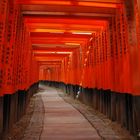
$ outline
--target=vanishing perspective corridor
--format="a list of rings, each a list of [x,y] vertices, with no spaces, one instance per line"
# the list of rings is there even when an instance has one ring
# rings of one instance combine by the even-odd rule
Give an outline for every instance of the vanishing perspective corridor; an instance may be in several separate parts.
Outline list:
[[[140,140],[140,0],[0,0],[0,140],[29,140],[33,139],[54,140],[52,139],[61,140],[99,140]]]

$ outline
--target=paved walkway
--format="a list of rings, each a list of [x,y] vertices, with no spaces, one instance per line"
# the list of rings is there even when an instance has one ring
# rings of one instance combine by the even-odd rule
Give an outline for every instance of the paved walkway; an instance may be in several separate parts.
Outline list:
[[[40,92],[39,91],[38,95],[42,100],[43,101],[44,109],[41,109],[41,105],[38,106],[36,110],[35,110],[28,128],[27,129],[24,136],[23,140],[101,140],[101,138],[98,134],[97,132],[88,121],[89,120],[86,120],[84,116],[71,105],[70,104],[65,102],[58,94],[58,93],[55,89],[48,87],[42,86],[41,88],[45,90]]]

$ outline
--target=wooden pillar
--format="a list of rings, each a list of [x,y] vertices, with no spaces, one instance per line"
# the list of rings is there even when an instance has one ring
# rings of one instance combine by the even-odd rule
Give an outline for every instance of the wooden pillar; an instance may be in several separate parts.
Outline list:
[[[2,139],[3,125],[3,97],[0,97],[0,139]]]

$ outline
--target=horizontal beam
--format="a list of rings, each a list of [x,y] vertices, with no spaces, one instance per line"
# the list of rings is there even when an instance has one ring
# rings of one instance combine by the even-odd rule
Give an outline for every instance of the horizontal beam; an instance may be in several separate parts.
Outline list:
[[[38,23],[43,24],[43,23],[47,24],[50,23],[55,24],[53,23],[58,24],[72,24],[77,25],[75,24],[80,25],[99,25],[103,26],[101,25],[106,25],[107,23],[107,21],[105,20],[98,20],[94,19],[94,20],[90,18],[83,19],[81,18],[74,18],[64,17],[66,18],[62,17],[64,18],[60,17],[62,18],[58,17],[50,17],[52,16],[48,17],[33,17],[29,16],[28,18],[28,16],[24,18],[24,22],[28,24],[33,23]]]
[[[46,61],[50,61],[48,60],[55,61],[61,61],[65,58],[62,58],[58,57],[60,58],[56,57],[54,59],[54,57],[50,59],[50,57],[35,57],[35,60],[39,62],[44,61],[42,62]]]
[[[33,45],[33,52],[39,51],[37,52],[48,51],[60,51],[58,52],[62,51],[63,53],[63,51],[68,52],[77,50],[79,47],[71,48],[66,47],[68,48],[64,47],[64,48],[57,47],[53,48],[47,47],[34,47]]]
[[[37,4],[39,5],[22,5],[22,13],[23,13],[25,17],[29,15],[32,16],[32,14],[34,12],[36,13],[34,14],[33,15],[39,14],[37,15],[44,15],[46,14],[41,14],[41,12],[57,12],[57,16],[58,14],[58,12],[63,13],[63,15],[72,15],[78,13],[87,13],[91,14],[92,13],[103,14],[107,14],[111,15],[110,14],[114,15],[116,10],[116,8],[100,7],[91,6],[87,7],[89,6],[62,6],[64,7],[53,5],[41,5]],[[122,7],[118,5],[118,7],[117,8]],[[31,13],[29,12],[33,12]]]
[[[57,17],[61,16],[62,17],[68,17],[66,16],[77,18],[77,17],[80,18],[86,18],[84,19],[89,18],[100,19],[104,20],[112,17],[115,15],[108,13],[98,13],[96,12],[97,13],[82,12],[76,13],[72,12],[74,13],[62,12],[56,12],[40,11],[24,11],[21,13],[25,16],[23,17],[32,17],[37,16],[42,17],[46,16],[46,17],[50,16]]]
[[[67,39],[70,38],[74,38],[81,39],[85,38],[86,39],[92,37],[91,33],[90,35],[88,34],[81,34],[83,35],[79,34],[75,34],[67,33],[63,33],[61,34],[57,33],[53,34],[55,33],[40,32],[31,32],[30,35],[32,40],[33,37],[37,37],[38,39],[38,37],[43,38],[47,38],[51,39],[49,38],[58,39],[59,41],[60,37],[62,38],[63,36],[64,40],[66,37]]]
[[[105,7],[109,7],[116,8],[116,4],[119,4],[123,2],[122,0],[77,0],[79,1],[75,0],[76,1],[68,0],[17,0],[15,1],[19,4],[36,4],[51,5],[67,5],[72,6],[70,5],[79,6],[94,6]]]

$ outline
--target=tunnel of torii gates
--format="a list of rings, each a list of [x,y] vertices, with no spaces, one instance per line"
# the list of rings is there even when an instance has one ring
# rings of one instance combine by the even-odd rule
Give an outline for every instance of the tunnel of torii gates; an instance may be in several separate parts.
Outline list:
[[[37,89],[39,81],[47,81],[54,86],[65,89],[65,91],[75,97],[78,91],[80,90],[79,99],[86,104],[91,105],[96,109],[103,113],[112,120],[117,122],[128,130],[129,130],[131,134],[137,136],[140,130],[140,97],[139,99],[140,93],[140,0],[0,0],[0,97],[0,130],[1,136],[9,130],[15,122],[17,122],[25,112],[25,110],[30,98]]]

